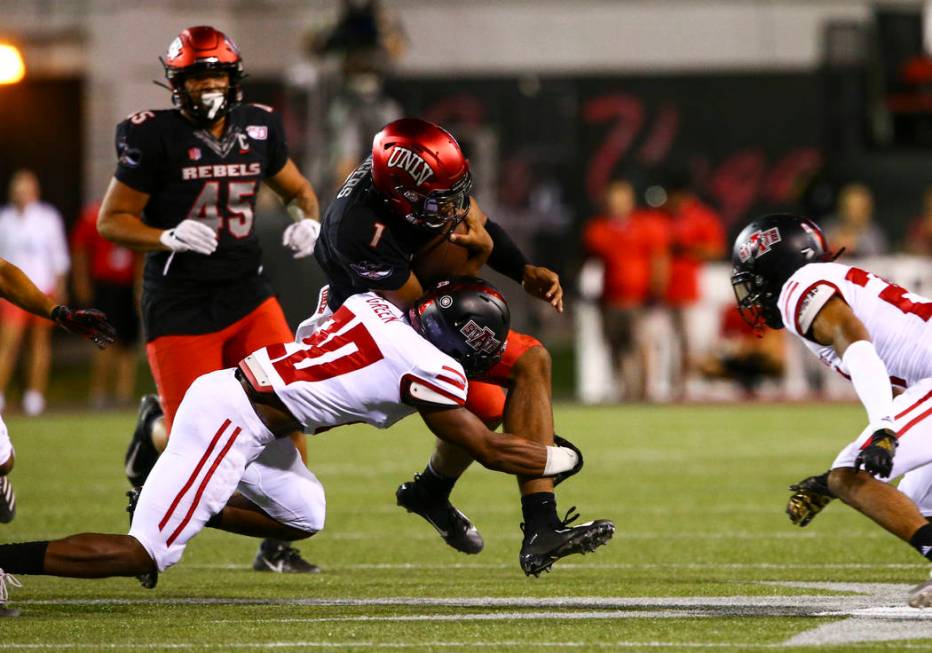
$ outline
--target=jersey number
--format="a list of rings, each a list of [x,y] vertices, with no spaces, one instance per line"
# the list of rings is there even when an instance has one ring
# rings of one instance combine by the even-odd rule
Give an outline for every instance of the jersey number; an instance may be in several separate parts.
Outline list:
[[[187,218],[201,221],[219,233],[224,226],[233,237],[239,239],[247,237],[252,231],[254,216],[252,200],[254,196],[257,182],[253,181],[223,182],[219,181],[207,181],[188,213]],[[221,213],[220,204],[221,184],[226,186],[226,211]]]
[[[380,360],[384,357],[372,336],[361,321],[355,326],[343,333],[336,335],[338,331],[356,317],[348,308],[341,307],[323,326],[301,342],[311,347],[286,355],[284,345],[279,344],[268,347],[267,351],[275,369],[286,385],[297,381],[316,382],[325,380],[364,368]],[[346,352],[334,358],[333,354],[345,348]]]
[[[846,280],[864,288],[872,278],[877,279],[887,285],[878,295],[880,299],[894,306],[904,313],[916,315],[926,322],[932,317],[932,302],[914,301],[906,297],[910,293],[903,287],[887,282],[874,274],[853,266],[846,275]]]

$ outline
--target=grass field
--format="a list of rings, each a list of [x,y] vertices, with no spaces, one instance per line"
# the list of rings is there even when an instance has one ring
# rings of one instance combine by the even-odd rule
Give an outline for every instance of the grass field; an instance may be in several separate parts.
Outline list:
[[[907,588],[927,575],[927,565],[907,547],[840,504],[833,504],[805,531],[791,526],[783,513],[789,483],[825,469],[835,454],[862,426],[862,409],[852,406],[557,407],[558,430],[577,442],[587,455],[585,471],[559,489],[560,512],[576,504],[584,519],[611,518],[618,524],[615,539],[592,555],[566,558],[540,579],[525,578],[518,566],[520,508],[513,479],[475,467],[464,476],[453,499],[484,533],[487,549],[475,557],[448,550],[426,523],[394,506],[394,489],[424,464],[433,443],[415,418],[389,431],[350,426],[320,436],[310,443],[311,466],[328,489],[327,529],[302,545],[307,557],[325,567],[323,574],[301,577],[258,574],[248,569],[257,541],[208,530],[193,541],[180,564],[162,576],[156,591],[142,590],[133,579],[86,581],[23,576],[12,598],[24,615],[0,621],[0,650],[178,651],[397,650],[430,651],[681,650],[932,650],[932,617],[903,607]],[[8,420],[17,450],[17,467],[12,476],[18,495],[18,519],[0,529],[0,542],[50,538],[78,531],[126,532],[122,454],[134,417],[129,414],[73,414]]]

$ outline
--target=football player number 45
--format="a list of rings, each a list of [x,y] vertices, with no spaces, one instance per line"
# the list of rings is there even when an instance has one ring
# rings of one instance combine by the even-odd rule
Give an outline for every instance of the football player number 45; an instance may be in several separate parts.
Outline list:
[[[880,282],[884,287],[878,294],[880,299],[894,306],[904,313],[916,315],[926,322],[932,317],[932,302],[922,301],[914,301],[908,297],[910,293],[903,287],[890,283],[874,274],[853,266],[846,275],[846,280],[865,288],[869,282],[873,280]]]
[[[246,238],[252,231],[254,216],[252,200],[256,190],[257,181],[232,181],[226,182],[214,180],[206,182],[188,213],[187,218],[200,221],[218,232],[218,237],[221,229],[225,229],[236,239]],[[221,211],[221,203],[225,205]]]

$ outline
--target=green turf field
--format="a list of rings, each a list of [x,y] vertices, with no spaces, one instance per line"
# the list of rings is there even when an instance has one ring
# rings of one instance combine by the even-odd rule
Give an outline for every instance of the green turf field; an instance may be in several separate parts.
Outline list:
[[[24,616],[0,621],[0,650],[177,651],[410,650],[414,651],[699,650],[932,650],[932,617],[903,607],[907,588],[925,577],[928,568],[913,551],[840,504],[833,504],[805,531],[791,526],[783,513],[787,484],[826,468],[837,451],[862,427],[862,409],[855,406],[564,407],[557,407],[557,429],[578,443],[586,455],[586,469],[559,489],[560,512],[576,504],[583,518],[614,518],[618,528],[614,540],[592,555],[566,558],[541,578],[525,578],[517,564],[520,512],[514,479],[478,468],[468,471],[453,496],[458,506],[475,521],[487,540],[485,552],[469,557],[446,548],[428,524],[394,506],[394,489],[425,463],[433,442],[414,417],[388,432],[353,426],[326,433],[310,442],[311,466],[328,489],[328,527],[301,547],[326,572],[310,577],[282,577],[248,570],[257,541],[207,530],[192,542],[182,562],[163,576],[156,591],[142,590],[133,579],[86,581],[24,576],[12,599]],[[126,531],[122,454],[133,415],[74,413],[34,419],[12,418],[8,422],[18,453],[13,478],[20,512],[12,524],[0,527],[0,542],[48,538],[79,531]]]

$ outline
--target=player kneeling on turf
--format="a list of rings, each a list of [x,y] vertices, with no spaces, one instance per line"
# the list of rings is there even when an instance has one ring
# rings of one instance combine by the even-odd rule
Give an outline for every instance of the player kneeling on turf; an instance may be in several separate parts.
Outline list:
[[[295,540],[309,537],[323,528],[325,513],[324,489],[283,435],[301,427],[310,433],[357,421],[384,428],[417,411],[434,434],[469,451],[485,467],[513,474],[549,476],[572,470],[580,458],[571,447],[541,445],[520,436],[493,432],[464,407],[468,384],[464,368],[479,374],[500,359],[509,325],[509,309],[499,292],[480,279],[461,278],[436,284],[406,314],[373,292],[355,295],[317,325],[312,320],[298,329],[298,342],[278,344],[255,351],[234,368],[201,375],[187,391],[174,423],[172,438],[131,507],[131,527],[128,535],[82,533],[59,540],[0,545],[0,569],[13,573],[80,577],[139,576],[145,586],[154,587],[157,573],[178,562],[188,541],[206,525],[247,535]],[[587,550],[605,543],[614,531],[614,524],[603,519],[588,530]]]

